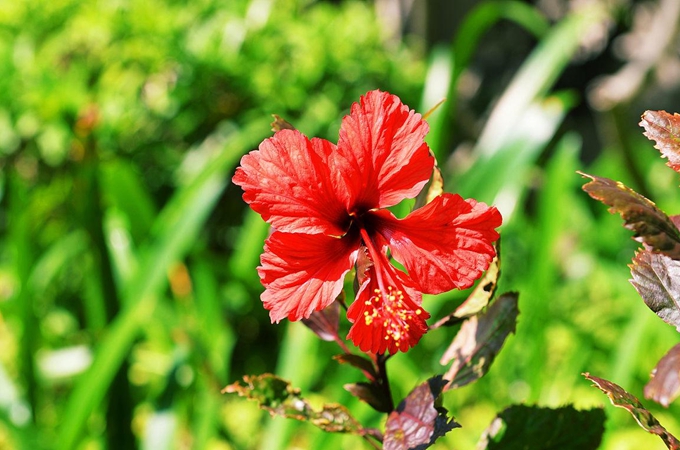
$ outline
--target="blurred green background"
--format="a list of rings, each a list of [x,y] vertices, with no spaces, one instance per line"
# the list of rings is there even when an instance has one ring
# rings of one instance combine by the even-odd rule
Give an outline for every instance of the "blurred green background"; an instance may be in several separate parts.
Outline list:
[[[268,227],[246,208],[230,179],[241,156],[270,135],[271,114],[279,114],[306,134],[336,141],[340,119],[368,89],[388,90],[422,113],[446,96],[447,100],[431,117],[428,140],[443,169],[449,191],[497,205],[504,215],[501,290],[520,291],[520,324],[485,379],[445,395],[444,404],[464,427],[450,432],[435,448],[472,449],[497,412],[514,403],[586,408],[606,404],[608,420],[602,449],[664,448],[661,441],[638,428],[627,412],[609,406],[606,397],[580,376],[585,370],[618,383],[640,398],[652,367],[677,340],[677,333],[648,310],[629,283],[627,266],[637,246],[619,220],[582,192],[579,170],[620,180],[656,201],[669,215],[680,212],[679,181],[636,125],[645,109],[680,111],[679,2],[672,0],[397,1],[229,0],[117,0],[94,2],[68,0],[0,1],[0,449],[251,449],[368,448],[357,436],[327,435],[312,426],[269,416],[247,400],[219,394],[221,388],[247,374],[273,372],[293,382],[312,403],[337,402],[347,405],[365,425],[382,427],[385,418],[350,396],[341,385],[361,379],[361,372],[329,360],[339,350],[333,343],[321,342],[300,323],[271,324],[258,298],[262,289],[255,270]],[[456,330],[440,329],[427,334],[416,349],[390,359],[389,366],[396,402],[429,376],[446,371],[437,363]],[[467,293],[454,292],[424,299],[435,319],[452,311]],[[670,432],[680,433],[680,408],[674,404],[667,410],[644,401]]]

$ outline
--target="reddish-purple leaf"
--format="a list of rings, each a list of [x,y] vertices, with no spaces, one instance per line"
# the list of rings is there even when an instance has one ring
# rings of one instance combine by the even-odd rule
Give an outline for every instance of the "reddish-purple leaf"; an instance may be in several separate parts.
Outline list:
[[[473,316],[479,313],[485,307],[489,304],[495,292],[500,274],[500,239],[495,243],[496,250],[496,254],[489,267],[474,289],[467,298],[454,312],[439,320],[428,328],[435,329],[442,326],[450,326],[458,323],[465,319]]]
[[[303,318],[302,322],[323,340],[326,341],[333,341],[338,339],[338,331],[340,304],[338,300],[332,303],[332,304],[320,311],[314,311],[309,318]],[[339,297],[340,298],[344,299],[344,291],[342,291]]]
[[[660,360],[652,372],[652,377],[649,383],[645,386],[644,391],[645,398],[653,400],[666,407],[680,395],[680,344],[677,344]]]
[[[655,148],[661,151],[663,157],[667,158],[667,165],[680,173],[680,115],[676,113],[672,115],[664,111],[646,111],[642,116],[642,121],[638,124],[645,129],[644,134],[647,138],[656,142]]]
[[[448,418],[446,409],[436,406],[439,397],[446,382],[441,376],[436,376],[415,388],[388,417],[383,442],[384,450],[424,450],[434,443],[436,439],[460,425],[452,419]]]
[[[652,434],[658,435],[670,450],[680,450],[680,441],[667,431],[649,411],[645,409],[636,397],[632,395],[616,384],[604,379],[592,376],[588,373],[584,373],[585,378],[591,381],[608,396],[613,405],[628,410],[639,425],[645,430]]]
[[[368,383],[364,382],[358,382],[356,383],[346,384],[342,387],[353,395],[368,404],[377,411],[386,413],[392,411],[393,406],[390,398],[388,398],[389,393],[379,384],[375,382]]]
[[[372,361],[362,356],[353,354],[341,354],[333,356],[333,357],[338,363],[343,364],[348,364],[363,371],[370,380],[374,380],[378,378],[377,372],[375,366]]]
[[[440,360],[442,366],[452,362],[451,366],[443,377],[449,381],[444,390],[460,387],[475,381],[486,374],[509,334],[514,332],[518,315],[518,293],[504,293],[498,299],[494,301],[484,313],[471,317],[464,322],[455,338]]]
[[[479,448],[486,450],[515,450],[538,449],[581,450],[594,450],[599,447],[604,430],[605,415],[602,408],[579,411],[571,406],[566,406],[555,409],[524,405],[513,405],[506,409],[497,416],[482,437],[482,444]]]
[[[240,396],[257,401],[261,409],[267,410],[273,416],[281,416],[311,423],[327,432],[339,432],[363,435],[368,433],[344,406],[336,404],[325,404],[320,411],[314,410],[307,401],[302,398],[298,389],[292,387],[289,382],[271,374],[263,374],[256,376],[243,376],[243,382],[236,382],[223,388],[222,393],[236,393]]]
[[[636,254],[630,266],[632,277],[631,282],[638,292],[647,306],[667,323],[676,327],[680,332],[680,262],[662,254],[645,251],[641,251]]]
[[[661,252],[675,259],[680,259],[680,232],[672,220],[651,201],[619,182],[606,178],[580,173],[585,177],[593,180],[582,187],[591,197],[608,205],[610,213],[619,213],[624,221],[624,226],[634,232],[634,239],[644,244],[647,249]]]

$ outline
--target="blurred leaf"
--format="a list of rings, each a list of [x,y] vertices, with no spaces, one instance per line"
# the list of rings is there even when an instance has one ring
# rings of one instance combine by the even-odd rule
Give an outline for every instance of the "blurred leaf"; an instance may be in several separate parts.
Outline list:
[[[676,344],[673,348],[670,349],[658,363],[652,372],[652,377],[649,383],[645,386],[644,391],[645,398],[653,400],[666,407],[680,395],[680,344]]]
[[[680,332],[680,262],[672,259],[665,255],[644,250],[637,253],[630,266],[632,277],[631,282],[638,292],[647,306],[667,323],[676,327]]]
[[[433,329],[443,326],[451,326],[477,314],[485,307],[489,304],[495,292],[500,274],[500,239],[495,244],[496,250],[496,254],[489,267],[474,289],[463,303],[452,313],[438,321],[428,328]]]
[[[362,356],[353,354],[349,354],[345,353],[347,354],[336,355],[332,358],[342,364],[348,364],[357,368],[363,371],[370,378],[368,379],[374,380],[378,378],[375,366],[372,361]]]
[[[416,387],[399,405],[388,417],[386,424],[383,444],[385,450],[423,450],[429,447],[440,437],[444,435],[449,431],[461,426],[452,419],[447,417],[447,410],[437,404],[446,381],[439,375]]]
[[[435,164],[431,177],[423,190],[417,195],[413,209],[417,209],[431,202],[436,197],[444,192],[444,180],[441,171],[436,163]]]
[[[356,383],[346,384],[342,387],[354,396],[368,404],[377,411],[386,413],[391,412],[393,407],[390,399],[386,397],[386,392],[384,388],[375,382],[368,383],[366,382],[358,382]]]
[[[513,405],[506,409],[497,416],[484,434],[483,439],[484,446],[479,448],[486,450],[500,449],[507,450],[541,449],[578,450],[598,449],[604,430],[605,415],[603,409],[597,408],[589,410],[579,411],[571,406],[566,406],[555,409],[523,405]]]
[[[364,435],[366,430],[355,420],[344,406],[335,404],[325,404],[320,411],[316,411],[300,395],[300,390],[291,387],[290,383],[272,374],[265,374],[256,376],[243,376],[243,382],[236,382],[224,388],[222,393],[236,393],[240,396],[257,401],[262,409],[266,410],[273,416],[281,416],[311,423],[327,432],[338,432]]]
[[[646,130],[643,134],[649,139],[656,142],[655,148],[661,151],[663,157],[667,158],[667,165],[677,172],[680,172],[680,116],[678,113],[670,114],[665,111],[646,111],[642,116],[642,121],[638,124]]]
[[[646,248],[659,251],[675,259],[680,259],[680,232],[671,219],[651,201],[619,182],[606,178],[594,176],[579,172],[583,176],[593,180],[583,186],[583,190],[587,192],[591,197],[604,203],[610,207],[608,212],[619,213],[624,221],[624,226],[635,232],[634,239],[644,244]]]
[[[613,405],[628,410],[639,425],[645,430],[652,434],[658,435],[670,450],[676,450],[680,449],[680,442],[662,426],[652,414],[647,410],[644,407],[635,396],[631,395],[618,385],[607,380],[592,376],[588,373],[583,374],[585,378],[595,383],[595,385],[607,395]]]
[[[471,317],[465,321],[453,341],[440,360],[441,365],[445,365],[453,361],[451,366],[444,376],[448,383],[443,390],[461,387],[475,381],[486,374],[509,334],[514,332],[518,314],[518,293],[503,293],[484,313]]]
[[[277,114],[273,114],[274,120],[271,124],[272,130],[273,132],[277,132],[282,130],[285,129],[295,130],[295,127]]]
[[[302,323],[308,327],[324,341],[335,341],[338,337],[340,303],[336,300],[327,307],[320,311],[314,311],[309,318],[302,319]],[[340,297],[344,297],[344,291],[341,291]]]

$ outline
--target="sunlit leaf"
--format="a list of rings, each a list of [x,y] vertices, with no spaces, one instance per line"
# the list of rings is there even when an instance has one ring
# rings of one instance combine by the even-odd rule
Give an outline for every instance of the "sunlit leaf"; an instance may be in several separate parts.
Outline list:
[[[276,132],[285,129],[295,130],[295,127],[277,114],[273,114],[272,117],[274,117],[274,121],[271,123],[272,131]]]
[[[444,389],[446,390],[460,387],[475,381],[486,374],[509,334],[514,332],[518,315],[518,293],[504,293],[483,313],[472,317],[464,322],[455,338],[440,360],[441,365],[445,365],[451,362],[451,366],[444,376],[448,383]]]
[[[236,393],[240,396],[256,401],[262,409],[266,410],[273,416],[281,416],[311,423],[327,432],[338,432],[364,435],[365,431],[344,406],[336,404],[325,404],[320,411],[314,410],[307,401],[302,398],[299,390],[292,387],[289,382],[271,374],[263,374],[255,376],[243,376],[243,382],[236,382],[224,388],[222,393]]]
[[[588,373],[584,373],[585,378],[591,381],[608,396],[613,405],[628,410],[639,425],[645,430],[652,434],[658,435],[670,450],[676,450],[680,449],[680,442],[662,426],[654,416],[647,410],[643,406],[636,397],[632,395],[616,384],[604,379],[592,376]]]
[[[652,377],[649,383],[645,386],[644,391],[645,398],[653,400],[666,407],[680,395],[680,344],[677,344],[660,360],[652,372]]]
[[[440,376],[436,376],[415,388],[399,405],[389,416],[387,420],[383,444],[385,450],[406,450],[410,449],[421,450],[425,449],[434,443],[436,439],[444,435],[449,431],[461,426],[451,418],[447,417],[446,409],[436,404],[446,381]]]
[[[601,408],[579,411],[571,406],[567,406],[554,409],[523,405],[513,405],[502,412],[496,417],[483,436],[484,450],[500,449],[505,450],[541,449],[580,450],[598,449],[604,430],[605,414]]]
[[[381,385],[376,382],[366,383],[368,382],[356,382],[358,383],[345,384],[343,387],[354,396],[367,403],[377,411],[382,412],[390,412],[392,409],[391,399],[387,398],[388,393]]]
[[[631,282],[638,292],[647,306],[667,323],[674,326],[680,331],[680,262],[661,254],[648,251],[639,251],[634,258],[630,266],[632,277]]]
[[[608,205],[610,213],[619,213],[624,221],[624,226],[635,232],[634,239],[644,244],[648,249],[662,252],[675,259],[680,259],[680,232],[672,220],[651,201],[619,182],[606,178],[594,176],[579,172],[583,176],[593,180],[582,187],[591,197]]]
[[[314,311],[309,318],[302,319],[302,322],[323,340],[326,341],[335,341],[338,337],[338,330],[340,305],[338,301],[332,302],[332,304],[320,311]],[[344,291],[339,295],[344,298]]]
[[[495,243],[496,251],[496,255],[484,275],[479,281],[475,288],[464,302],[452,313],[433,324],[429,329],[434,329],[443,326],[451,326],[477,314],[485,307],[489,304],[495,292],[500,274],[500,240]]]
[[[638,124],[645,129],[644,135],[649,139],[656,142],[655,148],[661,151],[663,157],[667,158],[667,165],[680,173],[680,116],[678,113],[670,114],[665,111],[646,111],[642,116],[642,121]]]

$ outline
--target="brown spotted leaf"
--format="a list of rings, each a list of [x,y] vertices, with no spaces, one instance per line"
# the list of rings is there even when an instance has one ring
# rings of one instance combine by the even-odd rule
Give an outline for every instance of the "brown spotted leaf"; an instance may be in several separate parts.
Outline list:
[[[444,326],[451,326],[477,314],[485,307],[489,304],[496,290],[500,273],[500,239],[495,244],[496,250],[496,254],[489,267],[474,289],[468,297],[454,312],[439,320],[428,328],[435,329]]]
[[[676,113],[671,115],[665,111],[646,111],[642,116],[642,121],[638,124],[645,129],[644,135],[649,139],[656,142],[655,148],[661,151],[662,156],[667,158],[667,165],[677,172],[680,172],[680,115]]]
[[[289,382],[271,374],[264,374],[255,376],[244,376],[242,382],[236,382],[223,388],[222,393],[235,393],[241,396],[258,402],[261,409],[267,410],[273,416],[281,416],[311,423],[327,432],[338,432],[364,435],[368,433],[361,425],[349,412],[344,406],[336,404],[324,404],[320,410],[313,409],[307,401],[302,398],[298,389],[292,387]]]
[[[439,399],[443,387],[446,382],[441,376],[436,376],[416,387],[399,405],[388,417],[386,424],[383,445],[384,450],[423,450],[429,447],[440,437],[460,425],[447,416],[447,410],[439,405]]]
[[[624,226],[634,232],[634,239],[644,244],[647,249],[661,252],[675,259],[680,259],[680,232],[672,220],[651,201],[619,182],[606,178],[580,173],[585,177],[593,180],[583,186],[583,190],[587,192],[591,197],[608,205],[610,213],[619,213],[624,221]]]
[[[662,254],[644,250],[637,253],[630,264],[632,277],[631,282],[638,292],[647,306],[663,320],[667,323],[676,327],[680,332],[680,262]]]
[[[650,399],[666,407],[680,395],[680,344],[677,344],[660,360],[652,372],[652,377],[649,383],[645,386],[644,391],[645,398]]]
[[[509,334],[514,332],[519,312],[518,307],[518,294],[512,292],[503,294],[491,304],[485,312],[474,316],[466,320],[462,325],[458,333],[440,360],[441,365],[445,365],[451,362],[451,366],[443,377],[449,382],[443,390],[461,387],[477,380],[486,374]]]
[[[591,381],[608,396],[612,404],[615,406],[628,410],[639,425],[645,430],[652,434],[658,435],[670,450],[680,450],[680,441],[667,431],[649,411],[640,403],[638,399],[613,382],[593,376],[588,373],[584,373],[585,378]]]

